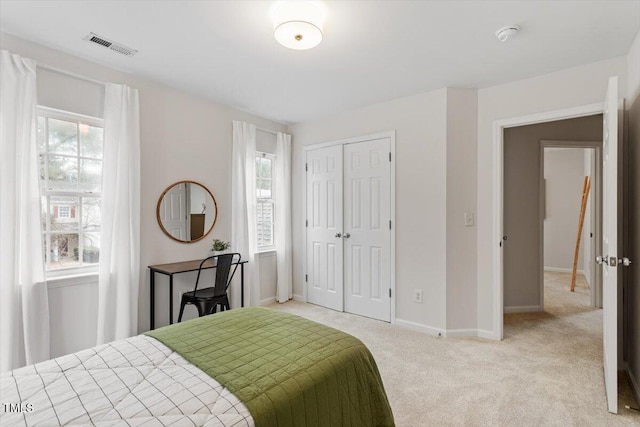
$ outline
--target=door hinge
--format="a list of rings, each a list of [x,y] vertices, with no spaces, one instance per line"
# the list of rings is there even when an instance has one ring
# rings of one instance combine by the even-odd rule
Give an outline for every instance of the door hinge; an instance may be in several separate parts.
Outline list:
[[[305,227],[308,227],[308,220],[305,220]]]
[[[393,296],[392,295],[392,291],[390,287],[389,289],[389,297]]]
[[[308,163],[305,163],[305,171],[308,171]]]
[[[305,274],[305,282],[308,282],[308,276],[309,275]]]
[[[390,163],[392,158],[392,154],[390,151],[389,153],[389,161]]]
[[[391,231],[392,227],[392,222],[393,221],[389,220],[389,228]]]

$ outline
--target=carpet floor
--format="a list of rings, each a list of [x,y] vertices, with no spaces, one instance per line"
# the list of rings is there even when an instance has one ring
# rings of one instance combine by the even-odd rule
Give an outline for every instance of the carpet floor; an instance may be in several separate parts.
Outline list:
[[[569,292],[568,274],[546,273],[545,278],[545,312],[505,315],[503,342],[472,338],[439,338],[355,315],[337,312],[310,304],[292,301],[271,306],[330,326],[358,337],[369,347],[379,367],[397,425],[402,427],[441,426],[640,426],[640,412],[624,408],[624,404],[637,407],[625,376],[620,375],[619,415],[608,414],[604,386],[602,355],[602,311],[589,306],[589,291],[582,281],[573,293]]]

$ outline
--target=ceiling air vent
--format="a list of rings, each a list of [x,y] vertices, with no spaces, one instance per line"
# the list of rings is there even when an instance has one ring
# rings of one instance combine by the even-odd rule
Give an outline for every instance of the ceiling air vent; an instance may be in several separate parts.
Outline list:
[[[90,33],[83,39],[89,42],[102,46],[120,54],[127,56],[132,56],[139,52],[136,50],[106,39],[93,33]]]

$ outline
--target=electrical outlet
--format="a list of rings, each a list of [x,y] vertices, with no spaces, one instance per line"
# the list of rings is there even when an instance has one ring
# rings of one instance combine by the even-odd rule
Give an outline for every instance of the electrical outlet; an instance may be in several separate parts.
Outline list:
[[[465,212],[464,216],[464,220],[465,226],[470,227],[474,226],[475,221],[474,218],[474,213],[472,212]]]
[[[417,288],[414,292],[414,302],[417,303],[422,303],[423,301],[423,291],[418,289]]]

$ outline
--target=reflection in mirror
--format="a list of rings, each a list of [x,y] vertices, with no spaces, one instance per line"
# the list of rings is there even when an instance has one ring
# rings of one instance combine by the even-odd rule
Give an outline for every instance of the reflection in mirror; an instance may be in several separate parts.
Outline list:
[[[217,205],[214,197],[206,187],[194,181],[180,181],[168,187],[163,193],[158,201],[157,210],[158,223],[166,235],[175,240],[187,243],[193,242],[203,239],[212,229],[217,219]]]

